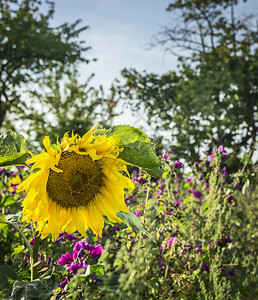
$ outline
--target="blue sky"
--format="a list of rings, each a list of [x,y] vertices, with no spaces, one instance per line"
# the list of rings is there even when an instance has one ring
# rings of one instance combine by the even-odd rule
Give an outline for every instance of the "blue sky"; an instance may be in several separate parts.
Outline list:
[[[169,22],[170,16],[165,10],[168,2],[167,0],[56,0],[54,19],[52,23],[56,25],[66,22],[72,22],[78,19],[82,19],[82,25],[90,25],[90,28],[80,35],[81,39],[86,41],[88,45],[93,48],[85,55],[90,58],[96,58],[99,60],[81,67],[81,73],[82,77],[87,77],[90,73],[95,73],[95,77],[92,83],[97,86],[101,84],[107,90],[110,86],[112,81],[119,76],[121,70],[125,67],[133,67],[139,70],[145,70],[159,73],[163,73],[171,69],[176,68],[176,58],[170,55],[166,54],[160,49],[146,50],[146,46],[149,42],[153,34],[157,32],[161,26]]]
[[[145,71],[161,74],[171,70],[176,70],[177,66],[177,59],[169,53],[165,54],[162,48],[154,48],[150,50],[146,50],[146,46],[150,41],[152,36],[159,31],[162,25],[170,25],[176,14],[166,12],[165,8],[169,5],[169,0],[55,0],[55,13],[51,25],[56,26],[66,22],[71,23],[78,19],[82,19],[82,25],[91,27],[80,35],[80,39],[86,41],[87,45],[93,48],[85,54],[87,58],[97,58],[98,62],[93,62],[80,68],[81,78],[83,81],[87,79],[91,73],[95,73],[95,78],[90,82],[97,87],[101,84],[107,92],[115,78],[120,78],[120,71],[124,68],[135,68],[139,71],[147,70]],[[258,13],[258,0],[250,0],[246,3],[239,6],[238,13],[242,14]],[[126,119],[127,123],[135,126],[139,118],[129,115],[129,111],[125,111]],[[115,123],[121,123],[121,119],[117,119]]]
[[[91,28],[87,30],[79,37],[87,42],[92,48],[86,55],[90,58],[98,58],[97,62],[81,67],[81,74],[82,78],[87,78],[91,73],[95,73],[95,77],[92,83],[97,86],[101,84],[107,90],[110,86],[112,81],[119,76],[121,70],[125,67],[133,67],[140,71],[145,70],[151,72],[162,73],[176,69],[177,63],[177,58],[169,54],[165,54],[161,48],[155,48],[150,50],[146,50],[146,45],[150,42],[152,35],[158,32],[161,26],[170,24],[175,16],[173,13],[169,13],[165,10],[169,3],[169,0],[55,0],[55,13],[52,21],[53,25],[59,25],[65,22],[72,22],[78,19],[82,19],[82,25],[87,25]],[[245,4],[241,5],[239,10],[240,14],[244,10],[247,14],[258,10],[258,0],[250,0]]]

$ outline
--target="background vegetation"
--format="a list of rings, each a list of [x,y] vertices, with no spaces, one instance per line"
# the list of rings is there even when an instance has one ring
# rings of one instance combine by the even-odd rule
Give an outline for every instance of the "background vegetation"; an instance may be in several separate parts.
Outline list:
[[[181,0],[168,1],[168,13],[178,12],[181,18],[170,28],[165,27],[151,40],[151,47],[162,46],[167,51],[178,56],[178,69],[161,75],[124,69],[120,80],[115,82],[108,97],[102,89],[91,86],[91,77],[84,82],[80,82],[78,70],[79,63],[89,63],[87,52],[91,49],[79,40],[80,33],[88,27],[80,27],[80,21],[52,28],[49,21],[54,15],[54,3],[49,1],[47,13],[43,13],[40,0],[1,0],[0,8],[0,131],[14,130],[27,136],[31,150],[39,149],[43,137],[48,134],[53,142],[69,130],[82,135],[97,122],[102,128],[110,127],[117,112],[115,108],[118,101],[131,109],[132,113],[141,109],[146,111],[149,124],[155,129],[152,137],[165,169],[162,178],[154,179],[142,171],[130,170],[137,189],[132,192],[128,191],[126,199],[128,205],[142,223],[147,232],[129,226],[107,223],[102,238],[96,238],[89,233],[88,242],[93,245],[102,245],[104,250],[98,261],[87,261],[91,266],[89,273],[79,271],[76,275],[57,263],[60,255],[73,252],[73,246],[80,237],[76,232],[73,237],[62,235],[55,244],[48,238],[41,242],[39,257],[40,280],[30,281],[28,254],[20,236],[14,227],[0,222],[0,298],[7,299],[94,299],[128,298],[133,299],[253,299],[257,298],[257,167],[257,84],[258,80],[257,31],[254,15],[243,18],[234,14],[238,0],[195,1]],[[3,214],[16,214],[20,211],[21,197],[14,193],[19,181],[29,175],[29,168],[0,168],[0,203]],[[21,223],[14,217],[10,222],[20,229],[33,244],[33,230],[30,225]],[[70,283],[61,285],[67,276]],[[192,169],[184,168],[183,163]]]

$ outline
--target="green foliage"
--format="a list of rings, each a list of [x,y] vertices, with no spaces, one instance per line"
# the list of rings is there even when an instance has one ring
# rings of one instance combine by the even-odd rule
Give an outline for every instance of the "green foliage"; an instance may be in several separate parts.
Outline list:
[[[52,294],[52,290],[56,289],[58,285],[57,280],[57,278],[53,276],[47,276],[49,277],[43,279],[39,279],[29,282],[18,280],[14,282],[12,291],[11,295],[9,299],[11,300],[30,299],[37,299],[42,300],[49,299],[50,295]]]
[[[155,36],[154,44],[163,46],[166,51],[179,54],[179,71],[160,75],[132,70],[122,70],[124,81],[116,86],[116,90],[121,99],[126,99],[125,105],[129,104],[133,111],[138,112],[143,110],[147,112],[148,122],[156,134],[156,141],[159,137],[163,144],[169,145],[178,156],[192,162],[198,160],[202,150],[209,151],[214,147],[222,145],[232,150],[234,154],[230,163],[237,169],[238,163],[238,156],[246,145],[254,146],[257,136],[257,80],[258,76],[257,53],[257,38],[255,25],[251,22],[252,18],[248,18],[249,24],[237,17],[234,12],[238,1],[185,1],[171,1],[167,11],[177,12],[180,16],[178,25],[175,20],[172,27],[164,27],[162,31]],[[164,139],[164,131],[168,138]]]
[[[15,133],[17,132],[8,131],[7,133],[4,133],[0,135],[0,166],[21,165],[25,165],[25,162],[28,156],[28,153],[26,147],[26,141],[24,137],[20,134]]]
[[[29,113],[25,115],[22,119],[28,125],[28,129],[24,127],[24,131],[34,141],[41,141],[45,135],[48,135],[52,141],[62,138],[66,132],[73,132],[82,136],[92,127],[97,123],[100,128],[110,126],[114,116],[113,109],[110,105],[108,99],[104,99],[103,90],[91,87],[90,83],[92,76],[88,78],[85,82],[80,83],[78,79],[78,71],[75,67],[71,67],[68,73],[61,74],[53,72],[44,83],[40,85],[40,90],[35,90],[30,92],[31,105],[29,107]],[[38,107],[40,102],[43,107]],[[34,142],[34,146],[39,145]],[[62,75],[62,81],[60,77]]]
[[[108,137],[117,135],[122,137],[118,145],[121,147],[130,143],[138,142],[149,143],[150,143],[150,139],[148,138],[146,134],[143,133],[140,129],[127,125],[117,125],[119,126],[114,126],[108,131],[107,136]]]
[[[72,235],[61,234],[55,243],[49,238],[40,241],[40,254],[35,261],[38,268],[39,279],[30,281],[27,245],[23,242],[31,240],[36,255],[33,227],[20,221],[20,204],[22,200],[20,195],[10,195],[8,182],[18,174],[26,179],[28,170],[24,168],[0,169],[0,187],[3,203],[0,221],[12,223],[13,231],[10,226],[0,228],[0,260],[4,262],[0,269],[1,273],[0,298],[7,299],[51,299],[126,299],[229,299],[257,299],[257,293],[257,193],[257,170],[250,160],[250,154],[243,155],[238,171],[228,174],[224,168],[227,159],[220,149],[193,166],[187,175],[174,166],[175,154],[167,152],[163,162],[164,173],[163,178],[151,179],[145,171],[131,173],[131,178],[135,185],[135,191],[126,191],[125,200],[130,210],[129,214],[121,213],[117,214],[129,225],[106,223],[101,237],[97,237],[89,230],[87,240],[90,245],[101,245],[105,248],[103,254],[93,257],[86,251],[77,253],[74,262],[80,262],[79,258],[83,257],[87,266],[74,274],[68,268],[57,263],[62,254],[72,253],[75,242],[82,239],[77,232]],[[70,282],[64,287],[57,287],[65,278]],[[8,196],[13,196],[17,203],[8,200]],[[145,229],[150,235],[144,234]],[[21,238],[21,231],[25,237]]]
[[[0,122],[0,129],[5,119],[10,117],[10,112],[23,115],[27,115],[27,97],[22,97],[25,91],[33,88],[37,89],[38,82],[44,80],[44,76],[53,70],[60,72],[67,70],[76,62],[89,62],[82,54],[90,48],[85,47],[82,42],[76,40],[80,33],[88,27],[82,27],[78,28],[80,21],[76,21],[70,25],[66,23],[55,28],[50,26],[50,20],[53,16],[54,12],[54,2],[47,1],[47,13],[40,12],[41,8],[41,1],[35,0],[2,0],[0,4],[0,16],[1,20],[0,27]]]
[[[142,224],[139,218],[138,219],[134,213],[129,211],[130,212],[122,212],[122,211],[118,213],[117,216],[122,219],[123,222],[128,225],[128,227],[133,229],[134,230],[138,232],[142,232],[148,236],[150,236],[150,234],[146,231],[142,225]]]

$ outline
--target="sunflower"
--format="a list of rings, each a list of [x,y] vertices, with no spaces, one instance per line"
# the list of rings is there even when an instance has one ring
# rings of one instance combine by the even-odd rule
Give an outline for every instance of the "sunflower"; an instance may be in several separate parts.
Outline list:
[[[66,133],[58,145],[52,145],[48,136],[44,136],[43,143],[47,151],[28,159],[26,163],[35,163],[30,170],[39,169],[37,172],[33,173],[24,181],[18,187],[17,192],[26,191],[27,194],[22,204],[23,221],[32,222],[43,239],[50,234],[52,235],[52,240],[56,240],[60,232],[65,231],[68,233],[72,233],[78,230],[83,236],[87,236],[86,232],[89,227],[96,235],[101,236],[104,223],[103,215],[105,216],[112,222],[122,221],[115,215],[120,211],[129,212],[124,200],[124,188],[134,189],[134,185],[131,181],[126,167],[127,163],[118,157],[119,153],[124,150],[116,145],[121,141],[119,136],[108,137],[99,135],[94,137],[93,134],[98,126],[95,126],[82,137],[73,134],[70,138]]]

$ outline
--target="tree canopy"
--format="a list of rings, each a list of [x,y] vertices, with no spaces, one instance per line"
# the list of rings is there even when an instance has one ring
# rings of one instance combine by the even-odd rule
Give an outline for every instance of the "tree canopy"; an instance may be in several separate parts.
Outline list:
[[[52,27],[49,22],[54,13],[54,2],[46,1],[48,9],[46,13],[41,12],[41,1],[37,0],[2,0],[0,3],[0,104],[0,128],[1,128],[8,112],[22,113],[23,115],[27,113],[27,100],[22,96],[27,89],[36,84],[43,79],[46,74],[49,75],[53,69],[62,72],[69,69],[71,65],[77,62],[89,62],[84,56],[84,52],[90,48],[77,39],[81,32],[87,29],[87,26],[79,27],[80,19],[71,24],[66,23],[56,27]]]
[[[179,71],[160,75],[123,69],[122,73],[125,83],[116,86],[119,97],[126,99],[126,104],[137,110],[142,107],[146,110],[149,124],[155,125],[156,132],[160,135],[165,131],[171,135],[168,141],[176,154],[188,161],[193,161],[199,158],[200,150],[209,150],[222,144],[233,151],[235,156],[241,152],[242,147],[249,145],[254,146],[257,136],[257,101],[258,63],[257,34],[250,17],[241,20],[235,13],[235,8],[239,1],[220,0],[218,1],[184,0],[171,1],[167,9],[171,13],[179,12],[180,16],[173,28],[165,27],[154,37],[154,44],[162,45],[167,51],[176,52],[179,58]]]

